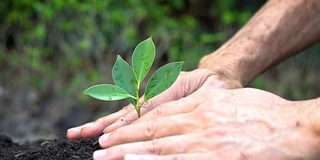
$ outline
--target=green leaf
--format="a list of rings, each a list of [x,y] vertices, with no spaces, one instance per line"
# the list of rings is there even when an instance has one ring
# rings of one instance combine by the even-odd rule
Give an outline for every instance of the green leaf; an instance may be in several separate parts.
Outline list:
[[[163,66],[156,71],[152,76],[148,82],[145,91],[145,97],[144,101],[146,101],[161,93],[171,86],[175,81],[179,75],[182,66],[184,62],[173,62],[175,63],[170,63]]]
[[[127,62],[122,59],[121,56],[118,55],[117,60],[114,65],[112,71],[112,76],[114,81],[116,85],[122,88],[131,95],[135,97],[137,96],[136,94],[136,90],[137,82],[134,73],[132,69]],[[136,100],[132,98],[128,98],[129,102],[133,104],[134,105],[136,105]]]
[[[149,38],[139,43],[141,44],[138,44],[133,53],[132,62],[133,69],[138,83],[142,82],[143,78],[144,79],[151,67],[155,57],[155,46],[151,38]]]
[[[128,93],[123,89],[117,86],[109,84],[98,84],[100,85],[95,85],[91,87],[90,87],[84,91],[84,94],[86,94],[94,98],[101,100],[110,101],[119,100],[127,98],[136,98],[134,97]]]

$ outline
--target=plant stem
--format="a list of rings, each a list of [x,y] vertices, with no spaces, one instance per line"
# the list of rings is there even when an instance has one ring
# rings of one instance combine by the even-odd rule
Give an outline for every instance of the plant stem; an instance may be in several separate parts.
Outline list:
[[[138,102],[135,108],[136,108],[136,111],[137,113],[139,119],[141,115],[140,111],[141,107],[142,106],[144,102],[140,103],[141,102]]]
[[[139,119],[141,114],[140,113],[140,109],[141,107],[144,102],[140,103],[140,102],[139,98],[140,100],[139,93],[140,87],[140,83],[137,84],[136,93],[136,98],[137,102],[135,106],[135,109],[136,111]]]

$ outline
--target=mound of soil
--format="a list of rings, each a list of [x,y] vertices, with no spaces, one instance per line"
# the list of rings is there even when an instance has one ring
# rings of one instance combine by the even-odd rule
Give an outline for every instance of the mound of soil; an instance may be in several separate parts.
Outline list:
[[[11,138],[5,135],[0,135],[0,159],[3,160],[36,160],[59,160],[64,159],[62,160],[92,159],[93,152],[96,150],[101,149],[99,145],[97,137],[93,138],[89,138],[80,140],[70,140],[64,139],[50,140],[46,140],[40,141],[34,144],[28,144],[20,145],[13,142]]]

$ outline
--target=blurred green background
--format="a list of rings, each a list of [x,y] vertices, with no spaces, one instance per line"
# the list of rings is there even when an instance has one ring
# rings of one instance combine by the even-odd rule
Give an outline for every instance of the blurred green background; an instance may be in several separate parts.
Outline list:
[[[167,62],[182,60],[186,62],[183,69],[188,70],[195,69],[201,57],[214,51],[237,31],[266,1],[263,0],[150,0],[10,0],[3,0],[0,4],[0,125],[0,131],[18,137],[49,134],[53,133],[59,137],[63,136],[66,128],[83,123],[101,116],[118,110],[128,103],[126,101],[114,102],[103,102],[92,99],[82,94],[83,90],[92,85],[100,83],[112,83],[111,68],[118,54],[129,60],[135,46],[143,40],[151,36],[155,42],[157,50],[155,68]],[[310,98],[320,96],[319,79],[319,44],[305,51],[306,54],[296,56],[265,73],[252,82],[251,86],[271,91],[285,98],[295,100]]]

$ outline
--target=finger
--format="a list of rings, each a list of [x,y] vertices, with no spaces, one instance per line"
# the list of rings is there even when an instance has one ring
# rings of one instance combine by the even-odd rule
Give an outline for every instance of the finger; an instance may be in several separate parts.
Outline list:
[[[157,139],[152,139],[154,140],[140,142],[130,143],[119,145],[114,146],[107,149],[99,150],[95,152],[94,153],[94,159],[101,159],[102,157],[110,159],[123,159],[126,154],[145,154],[164,155],[175,154],[190,153],[199,152],[195,149],[200,146],[199,143],[199,139],[198,139],[193,135],[195,134],[186,134],[184,135],[173,136]]]
[[[141,108],[141,116],[145,115],[147,113],[155,108],[159,105],[166,102],[173,101],[180,98],[181,95],[176,93],[176,90],[173,88],[169,88],[169,89],[165,91],[161,94],[156,96],[143,104],[143,105]],[[123,126],[125,126],[132,123],[134,121],[138,119],[138,114],[137,116],[136,110],[132,110],[125,115],[117,120],[111,125],[106,128],[103,132],[106,133],[108,133],[114,130]],[[140,99],[143,100],[143,97]]]
[[[159,160],[174,160],[172,159],[181,160],[188,160],[203,159],[218,160],[214,158],[213,155],[209,154],[206,154],[194,153],[192,154],[180,154],[162,155],[163,156],[155,155],[144,155],[130,154],[126,154],[124,158],[124,160]]]
[[[195,109],[203,100],[203,96],[201,94],[197,94],[197,92],[195,92],[190,95],[184,98],[178,100],[165,103],[157,107],[153,110],[146,114],[136,121],[133,123],[138,123],[151,120],[156,118],[169,116],[179,114],[188,113]]]
[[[117,119],[111,124],[104,129],[103,132],[103,133],[107,133],[112,131],[123,126],[125,126],[129,124],[130,124],[137,119],[138,119],[138,116],[134,107],[133,105],[132,108],[132,109],[122,116]],[[143,114],[147,112],[142,109],[141,112]],[[144,97],[142,96],[140,99],[140,101],[143,100]]]
[[[172,86],[162,93],[158,95],[144,103],[142,107],[141,108],[141,114],[142,116],[162,104],[168,102],[180,99],[192,93],[203,84],[206,79],[206,78],[210,76],[210,74],[207,70],[203,69],[199,69],[189,72],[181,72],[177,80]],[[108,127],[102,132],[107,133],[108,133],[116,129],[129,124],[138,119],[137,112],[134,110],[129,111],[127,114],[120,118],[111,125]],[[193,77],[197,77],[196,79]]]
[[[144,115],[155,108],[159,105],[166,102],[173,101],[179,98],[179,94],[175,94],[175,90],[170,89],[157,96],[144,103],[142,107],[141,108],[141,113],[142,117]],[[130,111],[122,117],[118,118],[115,122],[103,130],[104,133],[108,133],[111,132],[116,129],[127,125],[138,119],[138,116],[135,109],[134,109]]]
[[[152,107],[145,107],[141,108],[141,112],[143,116],[138,119],[137,113],[134,111],[128,113],[122,118],[118,120],[114,123],[106,128],[103,132],[108,133],[113,131],[118,128],[125,126],[132,123],[137,123],[154,119],[158,117],[162,117],[182,113],[186,113],[192,110],[199,102],[194,100],[194,101],[186,99],[187,100],[170,101],[172,102],[164,103],[164,104],[157,107],[151,111],[148,110]],[[145,105],[148,105],[152,103],[149,103]]]
[[[188,116],[190,114],[181,114],[173,116],[162,117],[145,122],[134,124],[119,128],[110,133],[102,135],[99,139],[100,147],[104,148],[125,143],[128,143],[140,141],[145,141],[163,137],[176,135],[188,133],[194,130],[198,125],[197,121],[193,119]]]
[[[89,127],[95,124],[93,123],[95,122],[91,122],[75,127],[71,128],[67,130],[67,138],[73,140],[80,139],[82,138],[81,133],[81,129],[85,127]]]
[[[67,130],[67,138],[69,139],[73,139],[73,140],[85,138],[90,137],[98,136],[102,134],[103,134],[103,129],[104,129],[118,119],[127,113],[131,111],[130,110],[134,108],[132,105],[128,105],[121,110],[117,112],[101,118],[93,122],[87,123],[83,125],[81,125],[77,127],[71,128]]]

